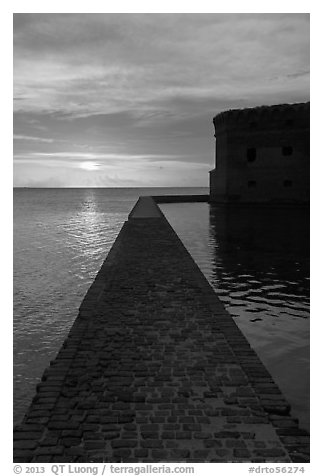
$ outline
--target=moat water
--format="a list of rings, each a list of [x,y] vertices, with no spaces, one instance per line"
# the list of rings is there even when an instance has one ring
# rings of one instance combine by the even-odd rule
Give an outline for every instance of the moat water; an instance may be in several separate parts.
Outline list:
[[[203,203],[161,205],[162,210],[214,288],[226,307],[270,371],[292,405],[293,414],[299,418],[302,427],[309,429],[309,219],[307,211],[225,209]],[[75,319],[81,302],[139,195],[207,193],[207,188],[195,189],[14,189],[14,424],[21,420],[35,392],[35,388],[44,370],[55,356]]]

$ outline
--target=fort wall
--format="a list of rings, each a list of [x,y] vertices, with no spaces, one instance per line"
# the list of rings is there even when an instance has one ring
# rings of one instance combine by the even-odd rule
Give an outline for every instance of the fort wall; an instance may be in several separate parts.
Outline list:
[[[213,121],[215,129],[216,145],[216,168],[210,172],[210,201],[242,202],[309,203],[310,194],[310,107],[308,103],[290,105],[266,106],[250,109],[226,111],[215,117]]]

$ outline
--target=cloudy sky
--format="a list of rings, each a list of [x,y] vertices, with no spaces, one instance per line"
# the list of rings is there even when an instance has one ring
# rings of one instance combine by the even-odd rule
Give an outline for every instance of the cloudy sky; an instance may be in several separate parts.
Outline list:
[[[208,171],[214,167],[213,115],[227,109],[284,103],[309,101],[309,14],[91,14],[29,14],[14,14],[14,185],[43,187],[208,186]]]

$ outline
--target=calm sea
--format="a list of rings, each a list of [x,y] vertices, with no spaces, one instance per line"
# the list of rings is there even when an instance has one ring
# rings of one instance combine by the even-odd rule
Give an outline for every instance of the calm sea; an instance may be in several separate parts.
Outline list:
[[[302,426],[309,429],[309,217],[307,211],[226,209],[202,203],[187,204],[163,204],[161,208],[237,323],[270,371],[292,405],[293,412],[300,420]],[[21,420],[35,392],[35,387],[44,370],[55,356],[67,334],[78,312],[78,307],[113,243],[124,221],[140,195],[208,193],[207,188],[120,189],[14,189],[14,424]]]

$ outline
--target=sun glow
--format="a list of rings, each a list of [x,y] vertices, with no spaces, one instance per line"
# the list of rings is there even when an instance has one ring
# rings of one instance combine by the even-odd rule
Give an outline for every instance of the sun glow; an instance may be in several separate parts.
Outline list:
[[[99,170],[97,169],[101,166],[97,163],[93,162],[86,161],[88,162],[82,162],[80,165],[81,168],[88,171],[92,171]]]

